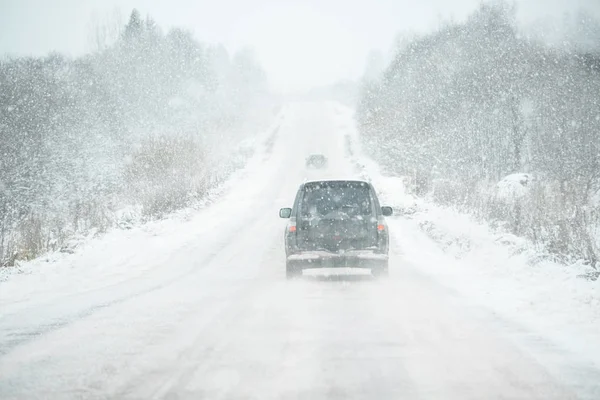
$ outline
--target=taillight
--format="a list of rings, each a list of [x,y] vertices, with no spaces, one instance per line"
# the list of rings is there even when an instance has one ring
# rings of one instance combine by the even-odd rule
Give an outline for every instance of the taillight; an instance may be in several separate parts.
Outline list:
[[[289,228],[289,232],[296,232],[296,226],[294,225],[290,225]]]
[[[380,223],[377,227],[377,230],[380,231],[384,231],[385,229],[385,225],[381,224]]]

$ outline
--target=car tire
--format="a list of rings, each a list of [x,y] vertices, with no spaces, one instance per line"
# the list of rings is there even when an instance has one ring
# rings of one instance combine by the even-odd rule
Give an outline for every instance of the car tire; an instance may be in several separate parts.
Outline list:
[[[286,278],[289,279],[293,279],[302,276],[302,268],[296,264],[288,262],[286,262]]]
[[[385,278],[389,277],[389,267],[387,261],[384,265],[373,268],[371,270],[372,275],[376,278]]]

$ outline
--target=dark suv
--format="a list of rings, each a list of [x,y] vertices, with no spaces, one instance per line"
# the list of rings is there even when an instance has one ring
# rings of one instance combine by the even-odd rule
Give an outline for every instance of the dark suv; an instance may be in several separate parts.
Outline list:
[[[389,241],[388,228],[384,217],[392,214],[392,207],[381,207],[372,185],[368,182],[356,180],[330,180],[328,181],[315,181],[303,183],[298,190],[293,207],[280,209],[280,218],[290,218],[285,230],[286,270],[288,278],[301,275],[304,268],[337,267],[349,267],[370,268],[374,276],[388,275],[388,253]]]
[[[327,157],[321,154],[312,154],[306,158],[306,166],[307,168],[316,169],[321,169],[326,168],[328,162]]]

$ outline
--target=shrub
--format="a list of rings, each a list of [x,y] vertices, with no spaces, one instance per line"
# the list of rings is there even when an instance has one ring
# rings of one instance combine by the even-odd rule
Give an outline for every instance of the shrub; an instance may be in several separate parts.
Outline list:
[[[125,179],[128,195],[133,202],[142,206],[142,212],[146,217],[155,218],[190,204],[191,200],[203,195],[206,190],[207,178],[203,161],[204,157],[199,141],[190,137],[159,136],[146,139],[134,151],[125,170]]]

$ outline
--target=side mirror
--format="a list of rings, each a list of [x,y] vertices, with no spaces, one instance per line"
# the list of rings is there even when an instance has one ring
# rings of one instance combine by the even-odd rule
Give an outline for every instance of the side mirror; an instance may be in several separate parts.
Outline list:
[[[386,206],[382,206],[381,209],[383,215],[386,216],[391,216],[393,214],[393,210],[392,207]]]
[[[290,218],[292,213],[292,209],[290,208],[281,208],[279,212],[280,219],[281,218]]]

